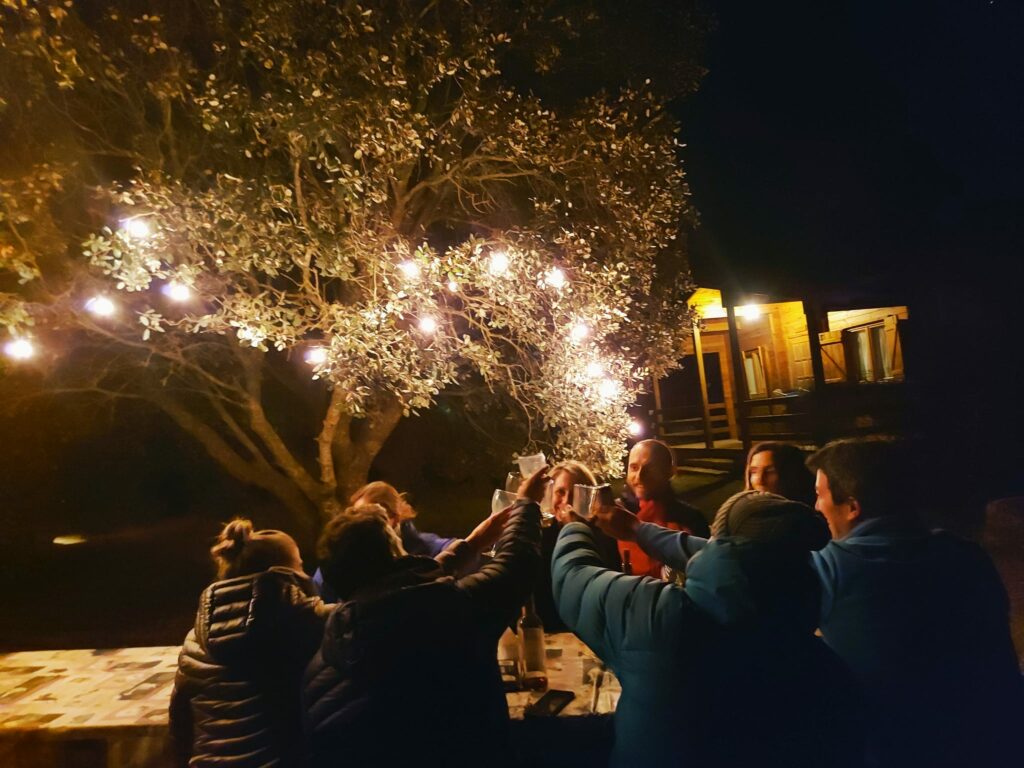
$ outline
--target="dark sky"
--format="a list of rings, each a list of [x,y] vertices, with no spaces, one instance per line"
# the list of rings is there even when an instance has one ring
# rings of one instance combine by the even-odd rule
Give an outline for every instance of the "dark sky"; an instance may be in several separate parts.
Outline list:
[[[969,485],[984,495],[1024,493],[1024,471],[1019,460],[1024,423],[1020,338],[1024,292],[1024,2],[1000,0],[898,0],[734,2],[708,0],[718,19],[707,53],[708,74],[699,93],[676,106],[688,146],[685,162],[703,225],[692,243],[691,262],[697,281],[720,286],[735,278],[741,291],[768,291],[811,282],[845,292],[890,290],[912,307],[907,369],[920,430],[939,451],[934,476]]]
[[[707,54],[709,73],[700,92],[678,107],[690,147],[686,165],[704,225],[694,247],[693,266],[699,279],[725,264],[744,274],[753,288],[814,276],[822,282],[872,281],[914,283],[927,270],[959,256],[967,245],[1001,249],[998,258],[1006,258],[1014,213],[1024,201],[1020,183],[1024,150],[1024,3],[981,0],[890,1],[878,0],[766,3],[709,1],[719,21]]]

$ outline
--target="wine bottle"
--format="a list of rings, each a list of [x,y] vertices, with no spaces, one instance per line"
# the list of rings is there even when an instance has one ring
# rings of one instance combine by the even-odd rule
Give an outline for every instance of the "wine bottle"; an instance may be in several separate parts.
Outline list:
[[[522,689],[523,674],[522,669],[522,655],[518,635],[508,626],[499,641],[497,655],[498,664],[503,684],[506,691],[517,691]]]
[[[624,548],[622,552],[622,572],[627,575],[633,575],[633,569],[631,559],[631,550],[628,548]]]
[[[522,610],[522,614],[519,623],[519,636],[522,647],[523,671],[523,687],[529,690],[545,690],[548,685],[546,670],[543,624],[536,612],[534,599],[532,595]]]

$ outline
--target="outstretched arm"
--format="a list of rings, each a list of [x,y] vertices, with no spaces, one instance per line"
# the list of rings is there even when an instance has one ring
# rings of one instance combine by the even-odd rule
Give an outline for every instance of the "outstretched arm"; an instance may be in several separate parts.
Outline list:
[[[619,654],[627,643],[638,648],[649,646],[667,616],[680,615],[678,611],[664,611],[666,604],[672,601],[688,602],[685,594],[675,586],[642,576],[628,576],[605,567],[597,550],[594,531],[584,523],[570,523],[564,527],[556,544],[552,564],[553,591],[558,612],[567,625],[601,658],[614,667]]]
[[[673,530],[651,523],[641,523],[636,530],[636,542],[646,554],[680,572],[685,570],[690,558],[706,544],[708,540],[688,533]]]

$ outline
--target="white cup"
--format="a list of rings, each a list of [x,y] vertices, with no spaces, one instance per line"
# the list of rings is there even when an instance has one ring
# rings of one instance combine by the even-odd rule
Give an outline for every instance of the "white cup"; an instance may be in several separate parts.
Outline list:
[[[528,478],[541,468],[546,465],[546,459],[543,453],[540,452],[536,454],[525,456],[520,456],[517,460],[521,473],[524,479]]]

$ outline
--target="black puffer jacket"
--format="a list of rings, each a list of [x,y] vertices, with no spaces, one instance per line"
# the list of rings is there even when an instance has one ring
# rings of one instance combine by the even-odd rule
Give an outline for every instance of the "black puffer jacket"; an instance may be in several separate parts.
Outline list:
[[[196,767],[239,768],[304,765],[300,687],[303,670],[319,644],[327,611],[308,576],[290,569],[275,567],[262,573],[214,582],[202,594],[194,628],[189,632],[182,647],[170,710],[171,730],[180,764]]]
[[[491,561],[476,572],[457,580],[448,575],[436,561],[417,557],[399,558],[389,574],[337,606],[329,617],[322,645],[308,667],[304,684],[304,697],[314,765],[391,766],[410,764],[421,766],[503,765],[509,760],[508,713],[496,660],[496,642],[531,588],[539,561],[540,515],[537,504],[526,504],[513,512]]]

